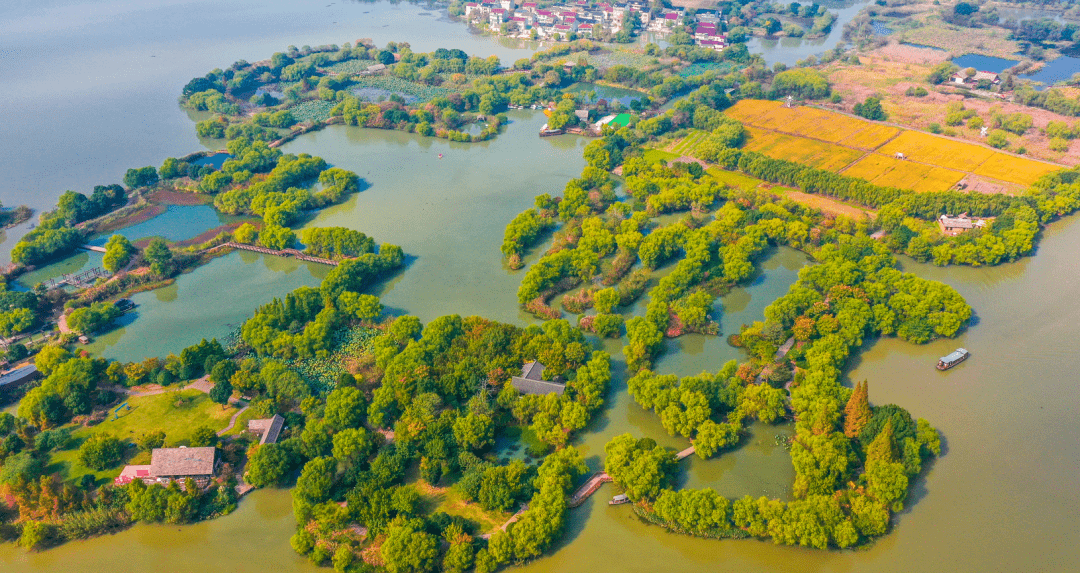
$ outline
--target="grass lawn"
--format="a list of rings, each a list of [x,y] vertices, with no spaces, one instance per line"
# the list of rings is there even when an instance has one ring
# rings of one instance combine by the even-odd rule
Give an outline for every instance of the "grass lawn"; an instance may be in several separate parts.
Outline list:
[[[488,511],[483,509],[478,503],[465,501],[453,488],[434,488],[422,480],[418,480],[415,484],[422,497],[422,503],[427,513],[431,514],[439,512],[444,512],[450,515],[457,516],[477,524],[479,533],[493,532],[509,519],[512,514],[508,512]]]
[[[662,160],[670,161],[679,157],[678,155],[658,149],[645,149],[643,155],[643,159],[650,164],[656,163]]]
[[[226,432],[225,436],[237,436],[247,430],[248,421],[260,418],[255,411],[256,410],[248,409],[238,417],[233,428]]]
[[[201,426],[208,426],[216,431],[225,427],[237,408],[230,405],[225,408],[211,401],[209,396],[198,390],[184,390],[156,395],[132,398],[128,402],[129,408],[122,409],[119,416],[115,419],[111,410],[107,420],[93,427],[77,427],[72,431],[70,449],[57,452],[50,459],[50,471],[59,472],[63,479],[76,479],[86,474],[94,474],[98,479],[115,477],[122,469],[122,464],[115,468],[99,472],[87,468],[78,461],[78,448],[85,439],[94,433],[105,433],[130,442],[142,433],[160,430],[166,433],[165,446],[188,445],[192,433]],[[125,463],[149,463],[149,454],[139,453]],[[129,447],[130,452],[135,455],[136,447]],[[144,455],[146,460],[140,461]]]
[[[740,173],[724,170],[717,167],[710,167],[705,171],[718,182],[743,190],[749,190],[754,188],[761,184],[762,180]]]

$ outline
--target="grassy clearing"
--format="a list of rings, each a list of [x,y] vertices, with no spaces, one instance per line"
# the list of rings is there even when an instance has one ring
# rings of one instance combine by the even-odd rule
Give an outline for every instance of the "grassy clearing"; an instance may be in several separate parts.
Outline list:
[[[711,167],[706,170],[708,174],[720,183],[728,185],[743,190],[749,190],[755,188],[760,185],[763,181],[759,179],[740,173],[728,171],[715,167]]]
[[[678,155],[658,149],[646,149],[643,154],[643,159],[650,164],[658,162],[662,160],[666,161],[670,161],[679,157]]]
[[[993,27],[975,28],[954,26],[940,21],[930,21],[924,26],[903,32],[899,39],[904,42],[941,48],[957,56],[969,53],[982,54],[1009,59],[1016,59],[1015,54],[1020,50],[1018,42],[1009,39],[1010,33],[1008,29]]]
[[[115,421],[111,410],[106,421],[91,427],[74,426],[69,449],[57,452],[50,459],[50,471],[57,472],[65,479],[73,480],[92,473],[98,480],[114,478],[122,469],[122,465],[97,473],[78,462],[78,448],[85,439],[94,433],[103,433],[131,442],[140,434],[153,431],[164,431],[166,435],[166,446],[187,445],[195,429],[206,425],[216,431],[225,427],[237,408],[230,406],[224,408],[210,400],[208,395],[198,390],[183,390],[156,395],[132,398],[127,402],[130,409],[123,409]],[[125,463],[149,463],[149,454],[138,454]],[[135,447],[129,447],[131,452],[135,452]],[[140,455],[146,460],[140,461]]]
[[[876,211],[867,209],[818,195],[808,194],[791,189],[780,187],[775,187],[770,190],[793,201],[831,214],[847,216],[856,219],[876,217]]]
[[[434,487],[422,480],[418,480],[415,484],[421,494],[423,506],[428,514],[442,512],[468,520],[476,525],[480,533],[492,532],[497,529],[511,517],[512,513],[485,510],[478,503],[465,501],[453,488],[442,488]]]

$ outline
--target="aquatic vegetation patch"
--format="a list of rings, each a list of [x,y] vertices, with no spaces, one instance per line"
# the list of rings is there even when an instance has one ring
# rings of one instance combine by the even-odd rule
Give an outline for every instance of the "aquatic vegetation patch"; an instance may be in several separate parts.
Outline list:
[[[352,59],[338,62],[324,68],[327,72],[338,75],[347,74],[357,74],[366,71],[368,67],[375,64],[374,60],[360,59]]]
[[[368,76],[358,78],[354,81],[353,89],[375,88],[390,93],[395,93],[404,97],[409,96],[415,97],[417,102],[422,102],[453,93],[449,89],[408,81],[395,76],[384,75]]]
[[[329,118],[335,103],[318,100],[311,100],[299,103],[290,109],[290,111],[298,122],[302,123],[309,122],[314,123],[324,121]]]
[[[690,65],[678,72],[678,75],[685,78],[701,75],[710,71],[722,74],[726,73],[732,70],[734,66],[728,62],[698,62]]]
[[[289,367],[322,392],[332,390],[341,374],[349,371],[349,365],[360,356],[371,352],[374,338],[382,333],[379,329],[365,326],[359,326],[348,329],[337,330],[333,335],[331,344],[334,349],[326,358],[311,358],[288,361]]]

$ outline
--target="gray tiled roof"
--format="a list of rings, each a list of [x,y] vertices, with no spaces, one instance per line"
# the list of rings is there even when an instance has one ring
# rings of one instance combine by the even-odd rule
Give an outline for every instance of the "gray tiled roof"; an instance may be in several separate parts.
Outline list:
[[[213,475],[216,452],[216,447],[193,447],[191,448],[157,448],[152,451],[152,457],[150,467],[152,477],[184,476],[200,476]]]

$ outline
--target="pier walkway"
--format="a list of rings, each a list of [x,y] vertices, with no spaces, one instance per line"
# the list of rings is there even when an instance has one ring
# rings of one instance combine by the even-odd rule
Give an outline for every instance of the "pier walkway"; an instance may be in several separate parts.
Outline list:
[[[91,286],[99,278],[108,277],[110,274],[105,270],[99,267],[95,267],[77,274],[65,274],[60,277],[50,279],[42,283],[46,290],[66,285],[70,285],[79,288],[85,288]]]
[[[611,477],[605,472],[601,471],[595,473],[580,487],[575,491],[568,502],[568,507],[577,507],[581,505],[605,483],[609,483],[613,481]],[[675,454],[675,460],[680,461],[695,453],[695,447],[691,446]]]
[[[232,242],[226,242],[210,250],[226,247],[260,253],[274,256],[289,257],[308,262],[323,264],[331,266],[337,266],[339,262],[334,260],[311,256],[295,249],[276,250],[258,246]]]
[[[91,251],[95,252],[106,253],[107,251],[105,247],[99,246],[85,245],[78,247],[83,250]]]

